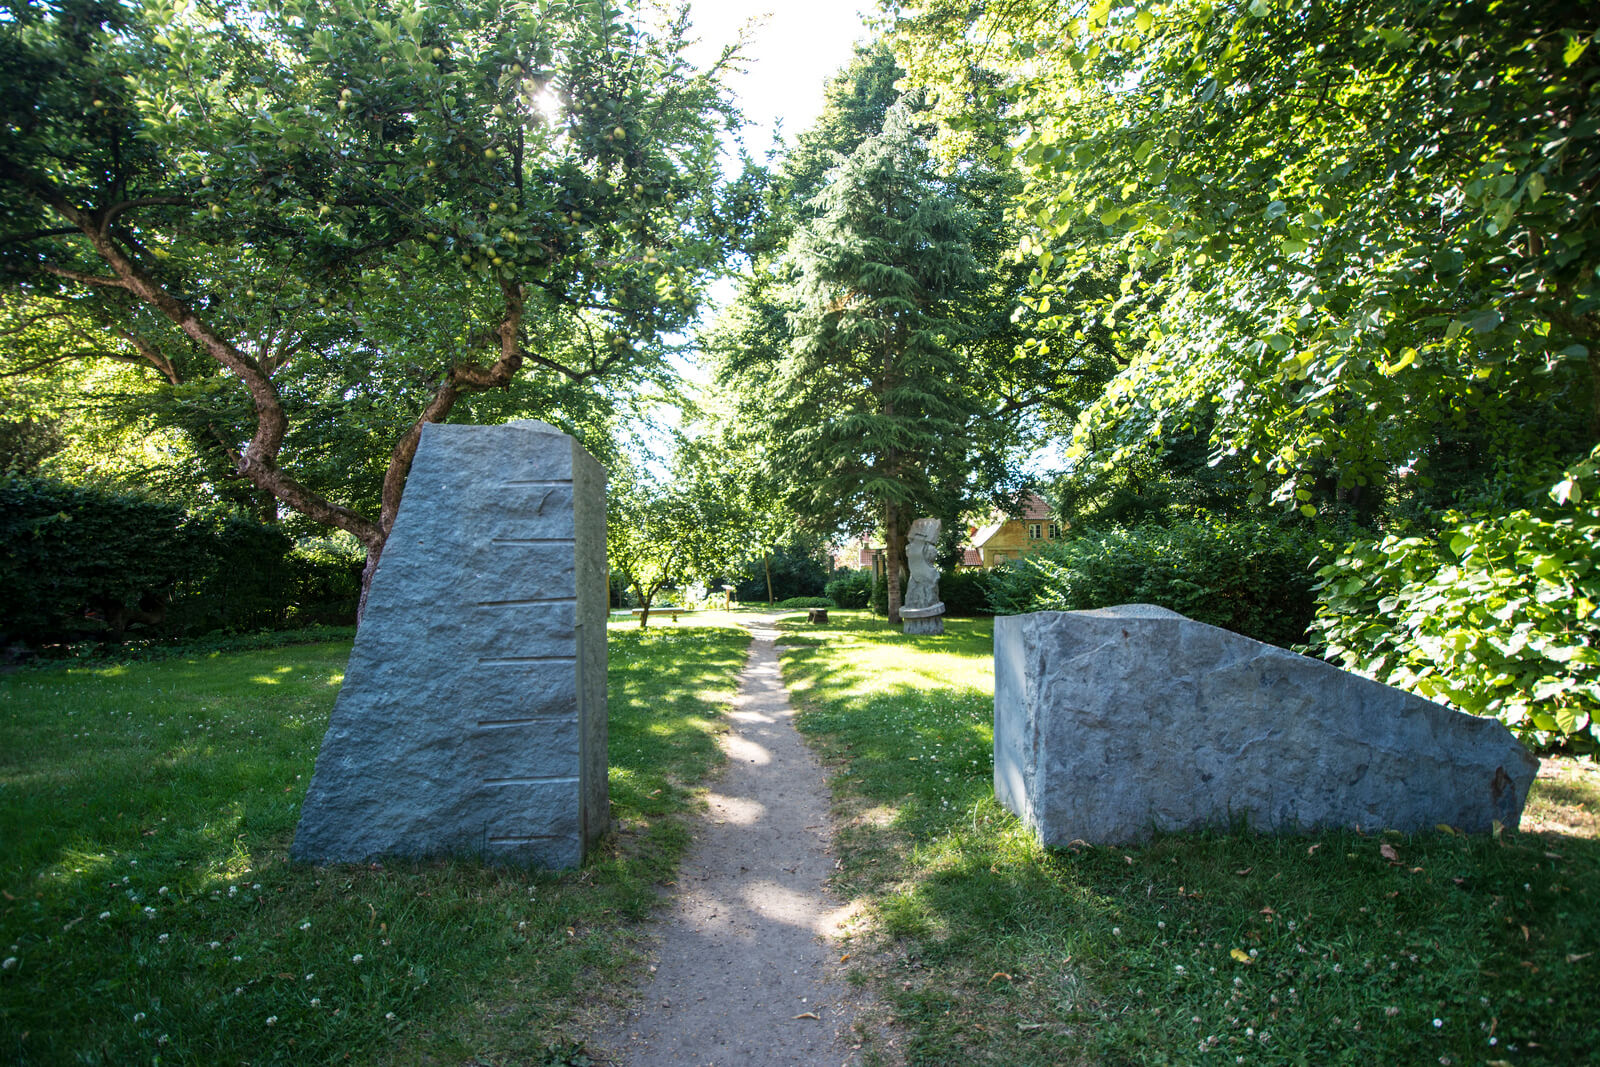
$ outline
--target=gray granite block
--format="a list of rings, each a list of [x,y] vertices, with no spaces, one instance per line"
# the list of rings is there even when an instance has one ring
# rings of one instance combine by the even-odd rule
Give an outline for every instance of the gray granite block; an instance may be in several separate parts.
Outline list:
[[[1488,830],[1496,820],[1514,829],[1539,763],[1497,720],[1472,716],[1329,665],[1145,604],[1089,611],[1039,613],[995,619],[995,786],[997,798],[1050,844],[1134,842],[1153,833],[1244,823],[1261,831],[1295,831],[1329,827],[1420,830],[1443,824],[1468,832]]]
[[[496,862],[560,868],[577,865],[608,824],[606,700],[607,587],[604,471],[572,438],[540,422],[519,422],[501,426],[426,425],[395,523],[369,593],[368,604],[306,798],[291,855],[308,862],[361,862],[385,856],[475,855]]]

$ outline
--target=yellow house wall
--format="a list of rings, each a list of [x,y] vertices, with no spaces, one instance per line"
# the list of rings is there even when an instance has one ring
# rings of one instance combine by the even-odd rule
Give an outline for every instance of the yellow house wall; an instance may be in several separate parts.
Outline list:
[[[1048,533],[1049,521],[1041,522],[1046,536],[1036,540],[1028,540],[1027,535],[1027,522],[1020,520],[1012,520],[1005,523],[982,547],[983,564],[987,568],[997,564],[996,552],[1003,553],[1006,559],[1015,559],[1020,555],[1049,543]]]

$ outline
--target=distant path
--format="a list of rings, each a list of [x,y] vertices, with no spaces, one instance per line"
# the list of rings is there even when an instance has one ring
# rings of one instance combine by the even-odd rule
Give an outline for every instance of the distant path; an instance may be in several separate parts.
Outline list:
[[[823,888],[834,863],[828,854],[827,798],[822,769],[795,729],[775,653],[776,632],[760,617],[750,624],[754,638],[723,747],[730,760],[708,796],[709,810],[682,869],[670,912],[663,917],[658,969],[643,991],[641,1007],[593,1042],[627,1067],[764,1067],[824,1065],[831,1067],[858,1062],[850,1030],[855,1007],[850,989],[829,975],[838,950],[826,943],[845,911]]]

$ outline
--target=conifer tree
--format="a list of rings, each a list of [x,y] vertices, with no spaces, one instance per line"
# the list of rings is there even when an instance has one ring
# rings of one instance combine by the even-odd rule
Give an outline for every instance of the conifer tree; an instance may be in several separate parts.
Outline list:
[[[906,532],[917,512],[936,511],[949,486],[962,483],[966,428],[980,401],[957,349],[963,334],[954,309],[979,279],[971,247],[972,220],[961,204],[944,190],[902,104],[890,109],[880,132],[864,141],[833,173],[814,203],[817,213],[792,246],[797,311],[792,318],[792,345],[775,383],[773,430],[780,469],[806,473],[788,483],[791,507],[814,522],[861,530],[881,522],[889,558],[889,619],[899,621],[901,560]]]

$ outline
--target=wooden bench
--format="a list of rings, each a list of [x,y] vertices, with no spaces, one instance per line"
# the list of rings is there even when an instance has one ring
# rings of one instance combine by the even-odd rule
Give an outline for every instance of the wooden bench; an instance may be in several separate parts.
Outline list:
[[[667,607],[663,608],[650,608],[650,616],[663,615],[669,615],[672,621],[676,622],[680,614],[685,613],[693,609],[688,609],[673,607]],[[632,609],[632,615],[636,617],[642,617],[644,614],[644,609]]]

